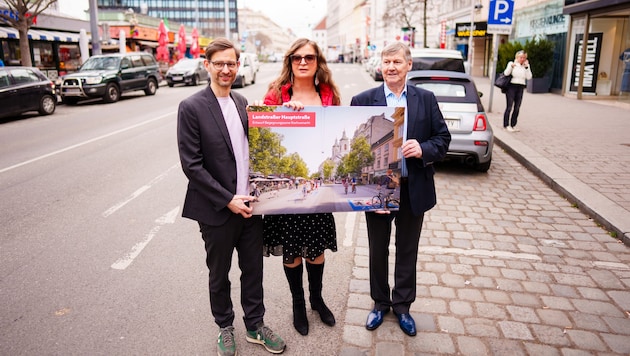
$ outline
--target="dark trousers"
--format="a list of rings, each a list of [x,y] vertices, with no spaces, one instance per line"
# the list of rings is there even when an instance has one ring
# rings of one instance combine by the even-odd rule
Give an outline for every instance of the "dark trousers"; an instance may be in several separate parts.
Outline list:
[[[508,87],[506,94],[507,106],[505,110],[504,115],[503,126],[505,127],[510,126],[515,127],[517,123],[517,119],[519,114],[523,96],[523,93],[525,86],[510,84]],[[510,118],[510,112],[511,114],[511,121]]]
[[[385,310],[392,307],[396,314],[409,313],[410,305],[415,301],[416,293],[416,267],[418,247],[424,215],[417,216],[413,215],[410,204],[408,187],[407,183],[401,182],[400,209],[389,214],[379,214],[372,212],[366,213],[369,247],[370,294],[374,302],[374,309]],[[388,281],[388,265],[389,247],[392,225],[392,219],[396,225],[395,244],[395,266],[394,277],[395,284],[390,297],[390,287]]]
[[[231,290],[231,284],[229,276],[234,248],[238,254],[238,262],[241,273],[241,303],[244,314],[244,320],[247,330],[256,330],[256,326],[263,321],[265,310],[263,302],[263,262],[262,258],[263,242],[262,234],[263,228],[261,216],[256,216],[246,219],[234,213],[222,226],[212,226],[199,223],[207,254],[206,262],[209,272],[209,293],[211,310],[217,324],[221,328],[233,325],[234,315],[233,306],[230,294]]]

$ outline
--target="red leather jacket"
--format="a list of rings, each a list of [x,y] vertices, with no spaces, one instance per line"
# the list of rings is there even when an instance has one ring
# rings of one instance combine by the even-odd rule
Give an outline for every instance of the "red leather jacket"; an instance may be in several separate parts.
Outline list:
[[[291,95],[288,93],[291,88],[291,83],[287,83],[281,87],[281,98],[278,97],[276,91],[273,89],[269,90],[264,99],[264,105],[280,105],[291,100]],[[326,84],[319,84],[318,87],[319,94],[322,101],[322,106],[333,106],[333,92],[330,86]]]

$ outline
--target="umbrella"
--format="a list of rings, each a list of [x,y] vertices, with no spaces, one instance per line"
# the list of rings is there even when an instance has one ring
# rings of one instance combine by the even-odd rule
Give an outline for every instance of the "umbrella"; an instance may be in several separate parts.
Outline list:
[[[163,20],[161,20],[159,25],[158,32],[158,42],[159,44],[157,48],[157,61],[168,62],[169,58],[169,52],[167,47],[169,42],[167,30]]]
[[[178,46],[177,46],[179,53],[179,59],[184,58],[186,53],[186,34],[185,29],[183,23],[180,27],[178,34],[179,39],[178,40]]]
[[[193,57],[194,58],[199,58],[199,53],[200,51],[198,43],[198,39],[199,37],[198,32],[196,28],[193,28],[191,35],[192,39],[191,50],[190,48],[190,53]]]

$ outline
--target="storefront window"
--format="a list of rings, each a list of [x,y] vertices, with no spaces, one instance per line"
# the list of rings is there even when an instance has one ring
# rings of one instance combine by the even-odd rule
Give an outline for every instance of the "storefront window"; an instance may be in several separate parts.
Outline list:
[[[32,46],[33,65],[41,69],[46,69],[50,68],[52,69],[56,68],[55,62],[53,57],[52,42],[34,42]]]
[[[2,43],[3,53],[4,57],[3,60],[5,65],[17,66],[21,65],[20,57],[21,58],[19,46],[19,43],[16,41],[3,40]]]
[[[76,44],[60,44],[58,47],[58,51],[60,75],[63,75],[77,71],[79,66],[81,65],[81,56],[79,46]]]

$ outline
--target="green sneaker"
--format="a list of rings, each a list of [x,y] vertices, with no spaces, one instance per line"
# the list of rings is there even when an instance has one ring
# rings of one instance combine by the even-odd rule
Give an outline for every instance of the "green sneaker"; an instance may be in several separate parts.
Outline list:
[[[263,345],[268,352],[278,354],[283,352],[286,346],[285,342],[283,341],[281,337],[274,333],[271,329],[267,327],[263,324],[260,324],[257,330],[253,331],[248,330],[246,336],[246,340],[251,343],[255,343]]]
[[[236,346],[234,338],[234,326],[229,326],[224,328],[221,328],[218,337],[217,346],[218,356],[236,356]]]

